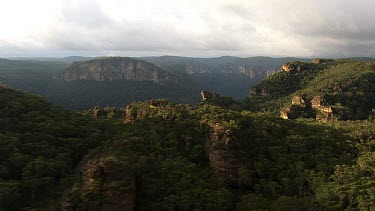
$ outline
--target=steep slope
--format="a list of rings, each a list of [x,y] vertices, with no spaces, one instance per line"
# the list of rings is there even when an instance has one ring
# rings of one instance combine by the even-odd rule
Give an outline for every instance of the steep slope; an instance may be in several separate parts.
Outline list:
[[[146,81],[151,81],[157,84],[165,84],[170,83],[174,84],[178,83],[178,78],[174,75],[166,72],[162,70],[156,66],[150,63],[140,60],[130,58],[122,57],[108,57],[104,58],[100,58],[82,62],[74,62],[62,73],[61,79],[65,81],[84,80],[104,81],[123,80]]]

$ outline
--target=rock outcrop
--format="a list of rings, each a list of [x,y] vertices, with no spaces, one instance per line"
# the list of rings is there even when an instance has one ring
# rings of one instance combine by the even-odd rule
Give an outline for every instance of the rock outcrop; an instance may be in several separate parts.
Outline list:
[[[280,117],[284,119],[295,119],[301,117],[313,118],[312,114],[314,114],[317,121],[323,122],[327,122],[334,119],[334,114],[333,110],[331,106],[324,105],[324,98],[320,96],[314,96],[311,100],[307,101],[304,97],[295,95],[292,100],[292,105],[288,107],[281,110],[280,113]]]
[[[257,94],[257,87],[253,86],[255,87],[251,87],[250,90],[250,96],[256,96]]]
[[[251,87],[250,90],[250,96],[255,96],[260,95],[265,96],[269,95],[269,93],[266,88],[259,88],[255,86],[253,87]]]
[[[166,115],[161,115],[160,111],[171,103],[167,100],[154,100],[154,99],[148,101],[144,103],[134,103],[127,106],[124,111],[123,118],[123,122],[125,123],[129,123],[142,119],[149,117],[162,117],[167,119],[170,116]]]
[[[295,95],[292,99],[292,105],[296,105],[304,107],[306,106],[305,103],[305,101],[302,96],[299,96]]]
[[[312,108],[316,110],[316,120],[322,122],[328,122],[328,121],[333,119],[334,115],[332,107],[324,105],[324,98],[320,96],[314,96],[312,100],[311,99],[311,104]]]
[[[129,167],[129,164],[109,154],[104,153],[96,158],[85,159],[82,161],[77,170],[77,174],[79,174],[79,180],[69,192],[65,193],[61,201],[61,210],[75,210],[78,208],[86,210],[119,211],[130,211],[134,210],[135,204],[136,190],[135,177]]]
[[[123,80],[146,81],[151,81],[159,84],[174,83],[178,83],[178,77],[170,73],[165,72],[155,65],[142,60],[135,59],[123,57],[109,57],[80,62],[73,62],[70,67],[65,70],[60,78],[66,81],[83,80],[104,81]]]
[[[266,76],[267,77],[268,77],[275,74],[276,73],[276,69],[269,69],[268,71],[267,69]]]
[[[304,71],[304,69],[302,65],[301,64],[297,64],[292,62],[290,62],[283,64],[281,67],[281,71],[284,71],[290,74],[294,74],[299,73],[303,71]]]
[[[239,158],[238,153],[237,140],[233,130],[225,127],[219,123],[209,123],[208,125],[210,128],[210,134],[209,138],[206,143],[206,151],[209,158],[210,165],[214,172],[218,175],[224,178],[228,181],[232,183],[238,184],[238,179],[239,171],[243,165],[243,162]]]
[[[311,101],[312,108],[317,108],[323,105],[324,99],[320,96],[314,96]]]
[[[306,110],[305,108],[297,105],[292,105],[288,107],[281,110],[280,113],[280,117],[284,119],[296,119],[300,117],[301,117],[301,112]]]
[[[315,59],[310,62],[314,64],[319,64],[327,62],[331,62],[335,60],[331,59],[323,59],[319,58],[321,59]]]
[[[220,95],[215,93],[212,93],[208,91],[202,90],[201,93],[201,97],[202,101],[209,100],[214,100],[220,97]]]

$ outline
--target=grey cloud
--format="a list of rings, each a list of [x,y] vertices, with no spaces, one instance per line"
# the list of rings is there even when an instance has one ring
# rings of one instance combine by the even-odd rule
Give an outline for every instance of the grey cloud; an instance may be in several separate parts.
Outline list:
[[[67,0],[62,4],[56,24],[49,27],[45,32],[38,35],[42,48],[27,42],[17,46],[10,43],[0,42],[0,50],[12,52],[28,51],[33,52],[71,53],[98,54],[156,55],[168,54],[194,56],[215,56],[226,55],[249,56],[259,55],[282,56],[326,56],[331,57],[354,56],[375,56],[375,14],[372,10],[375,6],[375,2],[364,0],[355,3],[349,0],[312,0],[300,1],[296,0],[284,1],[273,0],[269,1],[256,0],[252,1],[214,1],[204,4],[191,4],[187,1],[180,5],[174,1],[175,7],[166,8],[162,5],[152,10],[140,10],[141,14],[135,14],[136,18],[130,17],[122,19],[115,19],[102,8],[99,0]],[[138,3],[129,1],[123,13],[129,12]]]

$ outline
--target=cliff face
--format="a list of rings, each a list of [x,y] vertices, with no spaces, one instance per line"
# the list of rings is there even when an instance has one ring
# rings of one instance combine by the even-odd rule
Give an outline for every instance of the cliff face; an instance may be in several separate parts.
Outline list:
[[[200,64],[196,64],[192,65],[186,65],[185,67],[185,71],[188,75],[201,74],[212,74],[217,73],[215,74],[234,75],[239,75],[248,78],[254,78],[257,76],[261,76],[267,74],[267,70],[255,70],[254,68],[247,65],[237,64],[233,65],[229,65],[225,64],[217,67]]]
[[[158,84],[173,83],[177,83],[179,81],[175,75],[165,72],[158,67],[150,63],[140,60],[130,58],[120,57],[110,57],[81,62],[73,62],[72,65],[65,70],[60,78],[65,81],[84,80],[104,81],[121,80],[149,81],[154,82]]]
[[[185,71],[188,75],[197,74],[210,74],[211,72],[210,68],[204,65],[186,65],[185,67]]]
[[[135,177],[127,162],[116,157],[109,153],[104,153],[94,158],[87,158],[83,160],[77,170],[79,176],[79,180],[70,191],[66,192],[61,201],[60,210],[70,211],[75,210],[78,208],[85,208],[85,210],[96,210],[129,211],[134,210],[135,204],[136,190]]]
[[[214,124],[208,124],[210,131],[209,138],[206,143],[206,152],[209,158],[210,166],[216,174],[224,178],[228,181],[232,183],[238,184],[239,171],[243,165],[243,162],[239,158],[238,153],[237,140],[232,129],[226,128],[222,125],[218,123]]]

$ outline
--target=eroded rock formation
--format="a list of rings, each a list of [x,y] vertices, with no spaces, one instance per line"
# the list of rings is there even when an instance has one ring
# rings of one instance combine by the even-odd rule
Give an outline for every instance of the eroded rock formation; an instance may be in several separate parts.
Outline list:
[[[61,202],[61,210],[75,210],[79,207],[84,210],[121,211],[131,211],[134,209],[135,205],[136,190],[135,177],[129,167],[129,164],[111,155],[111,156],[104,153],[95,158],[85,159],[83,160],[78,168],[79,180],[70,191],[65,194]]]
[[[296,64],[292,62],[290,62],[283,64],[281,67],[281,71],[284,71],[291,74],[294,74],[302,72],[304,69],[302,65]]]
[[[206,143],[206,151],[209,158],[210,165],[214,172],[224,178],[228,181],[234,183],[238,183],[238,175],[239,171],[243,164],[238,155],[237,140],[233,130],[225,127],[219,123],[209,123],[208,125],[210,128],[210,134],[209,138]]]
[[[320,96],[315,96],[309,101],[305,100],[302,96],[297,96],[297,95],[293,97],[292,101],[292,105],[288,107],[281,110],[280,113],[280,117],[284,119],[297,119],[295,118],[303,117],[312,118],[311,113],[315,115],[315,119],[318,121],[322,122],[326,122],[334,119],[334,114],[333,110],[331,106],[324,105],[324,98]]]
[[[334,115],[332,107],[324,105],[324,98],[320,96],[314,96],[312,100],[311,101],[311,107],[316,110],[316,119],[317,121],[326,122],[333,119]]]
[[[149,117],[163,117],[168,118],[168,116],[165,116],[161,115],[159,111],[171,103],[167,100],[156,100],[152,99],[154,100],[150,100],[145,103],[134,103],[127,106],[124,111],[123,118],[123,122],[126,123],[130,123],[136,120],[143,119]]]
[[[305,101],[302,96],[295,95],[292,99],[292,105],[296,105],[304,107],[306,106],[305,103]]]

